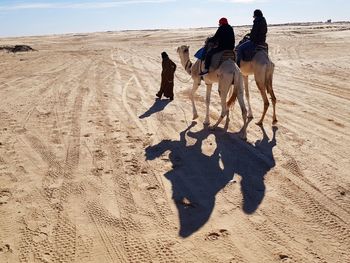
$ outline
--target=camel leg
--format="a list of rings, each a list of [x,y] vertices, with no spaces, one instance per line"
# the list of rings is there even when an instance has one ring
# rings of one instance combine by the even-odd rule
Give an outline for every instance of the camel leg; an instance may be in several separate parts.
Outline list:
[[[221,114],[217,121],[214,125],[209,128],[212,130],[214,130],[221,122],[224,118],[226,116],[228,116],[229,112],[226,106],[226,98],[221,98],[222,109]]]
[[[233,92],[231,97],[227,103],[228,107],[233,103],[237,97],[242,112],[243,126],[240,131],[241,137],[242,139],[246,140],[247,132],[246,133],[248,123],[247,120],[247,111],[244,100],[243,95],[244,92],[243,87],[243,76],[240,74],[238,79],[235,80],[235,84],[233,88]]]
[[[268,83],[268,88],[267,86],[270,95],[271,97],[272,104],[273,106],[273,124],[276,124],[277,123],[276,110],[276,98],[272,87],[272,83]]]
[[[264,102],[264,108],[263,113],[260,120],[255,124],[260,125],[262,125],[263,121],[264,118],[266,113],[269,106],[269,104],[267,96],[265,87],[262,83],[256,82],[256,83],[258,87]]]
[[[245,91],[245,96],[247,101],[248,107],[248,118],[253,118],[253,116],[250,102],[250,98],[248,84],[248,76],[243,76],[244,85]]]
[[[228,95],[229,99],[232,95],[234,90],[234,85],[231,85],[229,89]]]
[[[272,62],[267,64],[266,73],[266,84],[267,92],[270,94],[273,107],[273,124],[275,124],[277,123],[276,112],[276,98],[273,89],[272,83],[273,79],[274,65]]]
[[[235,101],[237,97],[237,88],[236,90],[235,85],[233,85],[233,88],[232,93],[227,103],[227,107],[232,107],[230,106],[234,105]]]
[[[248,126],[247,117],[247,110],[244,102],[243,95],[243,87],[239,88],[238,89],[237,94],[237,98],[241,109],[243,122],[243,126],[241,129],[241,138],[245,140],[247,139],[247,124]]]
[[[227,130],[229,125],[230,120],[230,116],[229,112],[230,108],[228,105],[227,100],[227,98],[225,98],[226,104],[225,102],[226,106],[226,120],[224,130],[228,131]],[[227,95],[231,97],[234,91],[234,86],[232,85],[230,85],[228,89],[228,93]]]
[[[219,82],[219,89],[220,93],[221,103],[222,108],[220,117],[214,125],[209,128],[213,130],[221,123],[221,122],[225,116],[228,117],[229,115],[229,111],[227,105],[226,98],[227,100],[227,94],[229,90],[230,86],[231,85],[224,85],[224,84]],[[223,87],[223,86],[227,86],[228,87]]]
[[[194,100],[194,96],[200,84],[200,81],[194,80],[192,89],[190,94],[190,98],[192,103],[193,113],[193,120],[197,119],[198,118],[198,114],[196,108]]]
[[[204,123],[204,125],[209,125],[210,121],[209,120],[209,110],[210,100],[212,88],[212,84],[207,84],[206,87],[207,85],[206,92],[206,115]]]
[[[230,107],[228,103],[226,103],[226,106],[228,110],[227,111],[227,116],[224,128],[225,131],[229,130],[228,129],[230,120],[229,109]],[[234,90],[234,85],[230,85],[228,93],[228,98],[231,98],[233,94]]]

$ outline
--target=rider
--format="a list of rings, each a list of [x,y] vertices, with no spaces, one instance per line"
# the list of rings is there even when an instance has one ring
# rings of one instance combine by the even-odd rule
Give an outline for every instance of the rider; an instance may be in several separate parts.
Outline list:
[[[209,51],[206,55],[205,63],[205,67],[204,71],[200,73],[201,76],[205,75],[209,72],[209,68],[211,63],[212,56],[216,53],[225,50],[233,50],[235,46],[235,38],[234,31],[231,25],[228,24],[228,20],[224,17],[219,20],[219,27],[216,32],[214,36],[211,39],[212,42],[216,42],[218,46],[214,48]]]
[[[253,26],[249,35],[250,35],[250,40],[246,41],[242,45],[238,46],[237,55],[237,64],[240,68],[240,61],[242,57],[242,54],[247,50],[255,50],[256,46],[259,45],[264,45],[266,41],[267,28],[267,24],[265,19],[261,10],[257,9],[256,9],[253,16],[254,18]]]

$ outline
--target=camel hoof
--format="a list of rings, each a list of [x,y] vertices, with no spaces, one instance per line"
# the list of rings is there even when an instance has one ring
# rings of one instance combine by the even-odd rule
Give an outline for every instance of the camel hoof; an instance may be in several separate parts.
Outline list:
[[[260,121],[258,122],[254,123],[259,126],[262,126],[262,121]]]
[[[194,114],[193,116],[193,120],[197,119],[199,117],[198,114]]]
[[[247,131],[243,128],[238,132],[238,136],[241,140],[246,141],[247,141]]]
[[[275,120],[273,120],[272,124],[275,125],[276,125],[278,121],[277,120],[276,118]]]

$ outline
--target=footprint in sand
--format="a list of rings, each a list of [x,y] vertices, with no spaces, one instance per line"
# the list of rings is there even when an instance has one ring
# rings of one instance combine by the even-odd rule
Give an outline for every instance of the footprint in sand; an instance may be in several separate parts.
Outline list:
[[[102,173],[104,169],[103,167],[96,167],[98,168],[93,168],[91,171],[93,175],[98,176],[102,176]]]
[[[5,244],[5,245],[0,246],[0,253],[12,252],[12,250],[9,244]]]
[[[0,205],[6,204],[11,197],[11,194],[9,190],[0,190]]]
[[[221,230],[211,232],[205,236],[205,240],[212,241],[218,240],[219,238],[228,236],[229,234],[228,230],[224,229],[219,229]]]
[[[103,150],[99,149],[98,149],[94,151],[94,157],[100,160],[105,159],[103,158],[107,155],[106,154]]]
[[[281,261],[285,261],[289,260],[289,256],[282,254],[280,254],[279,257]]]

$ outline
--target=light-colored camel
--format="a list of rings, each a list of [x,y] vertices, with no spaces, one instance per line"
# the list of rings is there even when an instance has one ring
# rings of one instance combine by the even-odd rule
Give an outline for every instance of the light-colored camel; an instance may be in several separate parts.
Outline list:
[[[254,75],[255,81],[263,99],[264,105],[264,109],[260,120],[255,124],[262,125],[265,115],[269,106],[269,102],[267,97],[267,93],[270,94],[273,107],[273,124],[277,124],[276,111],[276,98],[273,89],[272,82],[274,70],[274,63],[270,59],[268,55],[265,51],[261,50],[256,53],[251,61],[247,61],[241,60],[240,64],[240,68],[243,78],[245,89],[245,94],[248,105],[248,118],[253,118],[250,102],[248,84],[248,75]]]
[[[242,134],[243,138],[246,138],[247,116],[247,112],[244,101],[243,95],[244,91],[243,84],[243,77],[238,67],[234,61],[230,59],[223,62],[216,70],[211,71],[203,77],[203,79],[206,85],[206,115],[204,123],[205,125],[209,125],[209,108],[211,92],[213,83],[218,83],[218,87],[221,100],[221,104],[222,108],[220,117],[213,126],[209,127],[213,129],[219,125],[225,116],[227,117],[227,121],[229,121],[229,107],[234,102],[237,96],[241,108],[243,121]],[[198,115],[194,100],[194,96],[202,80],[200,73],[204,68],[204,64],[199,59],[193,64],[189,57],[189,46],[183,45],[177,48],[177,50],[182,64],[186,71],[191,77],[193,80],[193,86],[190,95],[193,111],[193,119],[197,119]],[[234,86],[231,98],[229,99],[230,103],[227,103],[227,96],[232,85]]]

